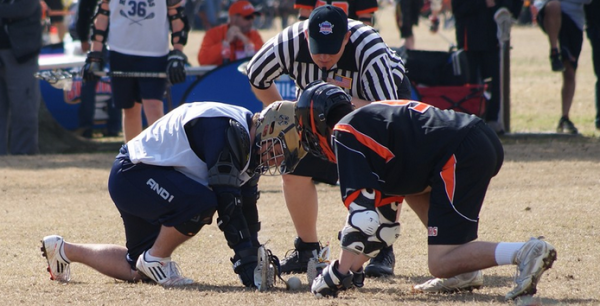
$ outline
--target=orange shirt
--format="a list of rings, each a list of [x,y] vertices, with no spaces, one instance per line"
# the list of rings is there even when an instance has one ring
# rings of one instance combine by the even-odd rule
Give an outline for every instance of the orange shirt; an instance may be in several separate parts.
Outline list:
[[[224,38],[225,40],[229,24],[224,24],[212,28],[205,33],[198,55],[198,63],[201,65],[221,65],[223,61],[221,54]],[[231,52],[230,62],[245,57],[244,43],[238,39],[236,39],[230,44]],[[258,31],[253,29],[248,33],[246,35],[254,45],[255,52],[259,50],[264,43]]]

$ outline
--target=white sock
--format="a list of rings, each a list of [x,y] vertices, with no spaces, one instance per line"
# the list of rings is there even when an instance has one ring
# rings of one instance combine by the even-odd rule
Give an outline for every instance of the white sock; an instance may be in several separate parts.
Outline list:
[[[67,257],[64,249],[65,247],[65,243],[63,239],[63,242],[60,248],[59,249],[59,254],[63,260],[70,264],[71,262]]]
[[[499,242],[495,250],[495,260],[498,265],[509,265],[514,264],[514,260],[517,252],[526,242]]]
[[[145,255],[144,259],[146,262],[157,261],[161,261],[166,262],[171,260],[171,257],[164,257],[166,258],[152,256],[149,252],[150,251],[146,251],[144,257]]]

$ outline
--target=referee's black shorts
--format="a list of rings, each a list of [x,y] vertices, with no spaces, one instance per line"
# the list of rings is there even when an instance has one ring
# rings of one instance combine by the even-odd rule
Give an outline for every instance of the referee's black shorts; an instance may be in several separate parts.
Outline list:
[[[295,169],[291,174],[299,176],[311,177],[315,181],[335,185],[338,179],[337,166],[336,164],[323,160],[308,153],[304,158],[302,158],[298,164]]]

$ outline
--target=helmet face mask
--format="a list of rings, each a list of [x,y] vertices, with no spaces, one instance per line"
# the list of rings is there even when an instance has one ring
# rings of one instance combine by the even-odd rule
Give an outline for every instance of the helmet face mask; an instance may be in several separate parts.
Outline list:
[[[329,126],[327,121],[330,111],[343,106],[343,110],[347,110],[352,109],[351,98],[341,89],[337,86],[320,81],[316,81],[311,83],[307,86],[296,104],[296,116],[301,137],[302,145],[306,151],[315,156],[334,163],[337,161],[330,142],[332,134],[332,127]]]
[[[267,175],[275,175],[286,174],[292,172],[298,163],[306,154],[306,152],[300,143],[300,139],[294,115],[294,103],[289,101],[279,101],[273,103],[263,110],[259,116],[256,129],[255,144],[258,155],[258,165],[255,171]]]

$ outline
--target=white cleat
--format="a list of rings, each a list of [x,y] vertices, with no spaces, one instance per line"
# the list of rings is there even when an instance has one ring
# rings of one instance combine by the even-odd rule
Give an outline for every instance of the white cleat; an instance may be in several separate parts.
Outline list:
[[[554,247],[550,244],[542,240],[542,236],[538,238],[531,238],[517,253],[515,257],[515,264],[517,264],[517,274],[515,278],[516,287],[508,293],[505,298],[507,300],[512,300],[518,297],[526,295],[530,296],[536,293],[537,289],[537,284],[543,273],[552,267],[553,263],[557,258],[557,253]]]
[[[138,259],[136,265],[137,271],[157,283],[165,287],[185,286],[194,283],[194,281],[181,275],[181,273],[177,265],[174,261],[146,261],[145,256],[146,252],[143,252]]]
[[[67,282],[70,281],[70,262],[63,257],[64,253],[64,240],[61,236],[55,235],[51,235],[43,238],[41,242],[42,244],[41,248],[42,254],[47,260],[48,266],[47,270],[50,274],[50,279],[63,282]]]
[[[413,287],[413,292],[426,293],[451,293],[465,291],[471,291],[474,289],[480,289],[483,285],[483,275],[481,270],[462,274],[449,278],[435,278]]]

